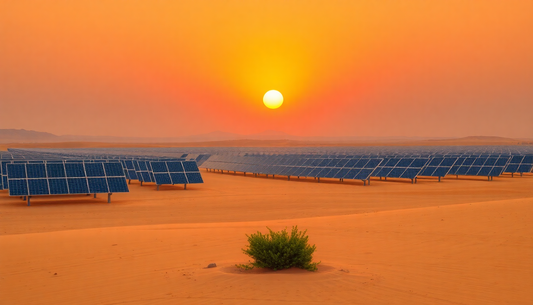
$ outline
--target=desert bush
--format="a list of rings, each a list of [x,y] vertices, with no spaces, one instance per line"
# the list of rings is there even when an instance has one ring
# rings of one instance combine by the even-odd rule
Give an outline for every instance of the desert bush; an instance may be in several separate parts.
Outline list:
[[[317,246],[308,244],[308,236],[306,236],[307,230],[298,232],[297,226],[294,226],[290,234],[285,229],[279,232],[275,232],[268,228],[269,233],[265,234],[258,232],[247,236],[249,244],[247,248],[241,250],[247,255],[255,260],[248,264],[236,265],[244,269],[250,269],[254,267],[267,268],[278,270],[296,267],[312,271],[317,271],[317,266],[320,262],[312,263],[312,255]]]

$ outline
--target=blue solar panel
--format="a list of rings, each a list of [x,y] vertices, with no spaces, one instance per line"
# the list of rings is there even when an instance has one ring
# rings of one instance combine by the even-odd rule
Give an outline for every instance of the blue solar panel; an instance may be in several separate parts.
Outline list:
[[[170,173],[171,181],[172,179],[172,184],[186,184],[188,183],[185,173],[176,172],[174,173]]]
[[[168,184],[172,184],[172,181],[170,177],[169,173],[155,173],[154,171],[154,176],[155,182],[157,185]]]
[[[107,180],[109,188],[109,192],[113,193],[128,192],[130,192],[129,191],[125,178],[115,177],[109,177],[111,178],[107,178]]]
[[[187,177],[188,183],[191,184],[203,183],[203,180],[200,173],[188,172],[186,173]]]
[[[88,182],[89,188],[90,193],[95,193],[93,194],[100,193],[108,193],[110,192],[107,184],[107,180],[104,178],[87,178]]]
[[[526,173],[530,172],[533,168],[533,155],[527,155],[523,156],[519,155],[521,156],[513,156],[506,166],[504,172],[511,173]]]
[[[46,166],[48,178],[61,178],[66,177],[65,168],[63,163],[48,163]]]
[[[26,169],[25,165],[27,164],[8,164],[7,166],[7,170],[9,179],[14,179],[27,178],[26,173]]]
[[[138,179],[143,182],[153,182],[153,180],[149,172],[145,171],[147,172],[141,172],[137,173],[141,175],[137,176],[141,179]]]
[[[29,195],[48,195],[49,191],[47,179],[29,179],[28,182]]]
[[[105,170],[106,176],[109,177],[119,177],[124,176],[124,171],[121,164],[119,163],[103,163]]]
[[[87,176],[88,177],[105,177],[104,166],[102,163],[85,163],[85,168]]]
[[[9,195],[12,196],[27,196],[28,194],[27,180],[23,179],[13,179],[15,180],[10,179],[9,182]]]
[[[67,184],[67,180],[65,179],[57,178],[59,179],[50,179],[48,180],[49,184],[50,194],[54,195],[67,194],[69,193]]]
[[[68,178],[67,181],[70,194],[88,194],[90,193],[88,188],[87,179],[85,178]],[[67,175],[68,173],[68,168],[67,170]],[[69,165],[67,164],[66,164],[64,165]]]
[[[374,168],[362,168],[353,179],[360,180],[367,180],[371,177],[370,176],[374,170]]]
[[[166,162],[151,162],[152,171],[153,171],[155,175],[155,173],[161,173],[168,172],[167,165],[166,167]],[[156,183],[157,181],[157,176],[156,178]],[[167,184],[169,183],[164,183]]]
[[[45,178],[47,177],[45,164],[27,164],[26,167],[27,177],[30,178]],[[30,192],[31,194],[31,189]]]
[[[186,172],[198,172],[199,170],[197,166],[196,162],[192,161],[183,161],[182,163],[184,168]]]
[[[86,174],[84,168],[83,163],[65,163],[65,168],[67,176],[67,177],[71,178],[78,177],[86,177]]]
[[[127,178],[137,180],[139,179],[137,174],[135,170],[130,170],[126,171],[128,172],[128,174],[129,177]]]

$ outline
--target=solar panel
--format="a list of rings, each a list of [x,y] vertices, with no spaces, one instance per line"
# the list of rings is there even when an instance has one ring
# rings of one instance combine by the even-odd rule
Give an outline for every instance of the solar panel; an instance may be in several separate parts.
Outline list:
[[[28,189],[27,180],[25,179],[10,179],[12,180],[8,180],[9,188],[9,192],[10,196],[27,196],[28,194]]]
[[[446,176],[451,170],[458,158],[456,157],[433,157],[422,170],[418,175],[421,176],[438,177],[440,182],[440,178]]]
[[[6,167],[8,173],[7,178],[10,187],[9,196],[28,196],[28,205],[30,196],[43,195],[88,194],[107,193],[109,197],[111,193],[124,192],[129,192],[127,185],[121,163],[111,162],[93,162],[92,161],[80,162],[22,163],[17,163],[7,164]]]
[[[195,161],[153,161],[149,163],[152,170],[155,182],[158,186],[167,184],[189,184],[204,183],[200,173]]]
[[[457,161],[449,172],[449,174],[456,175],[485,176],[489,178],[494,177],[500,176],[512,158],[506,155],[476,155],[478,156],[463,157],[459,157]]]
[[[384,165],[380,165],[372,175],[376,177],[395,178],[404,178],[414,180],[419,174],[425,166],[429,161],[429,158],[415,158],[409,157],[403,158],[391,157],[385,159],[382,164],[384,163]]]
[[[107,181],[109,188],[109,192],[112,193],[116,193],[129,192],[129,190],[126,182],[125,177],[109,177],[108,176]]]
[[[530,173],[533,168],[533,155],[515,155],[509,160],[508,164],[504,167],[504,172],[513,174],[516,173]]]

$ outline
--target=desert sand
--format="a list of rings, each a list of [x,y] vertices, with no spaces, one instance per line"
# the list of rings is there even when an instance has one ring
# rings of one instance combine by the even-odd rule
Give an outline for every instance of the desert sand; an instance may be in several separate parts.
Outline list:
[[[472,177],[446,178],[440,183],[433,179],[420,179],[418,184],[400,180],[386,181],[373,180],[369,187],[359,182],[292,180],[203,172],[205,184],[189,186],[186,191],[180,186],[164,186],[157,192],[155,186],[131,182],[129,194],[114,194],[110,205],[102,194],[97,199],[87,196],[34,198],[30,208],[21,199],[9,197],[6,191],[0,191],[0,304],[533,304],[533,176],[496,178],[492,181]],[[267,230],[266,226],[276,230],[295,225],[306,230],[312,243],[316,245],[315,260],[321,262],[317,273],[294,269],[276,272],[264,270],[242,271],[233,265],[249,261],[241,250],[246,244],[246,234]],[[208,263],[216,263],[219,267],[207,269]]]

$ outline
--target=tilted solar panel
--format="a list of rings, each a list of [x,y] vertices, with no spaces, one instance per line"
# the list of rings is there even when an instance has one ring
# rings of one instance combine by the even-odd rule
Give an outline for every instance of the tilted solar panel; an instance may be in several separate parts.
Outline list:
[[[122,167],[121,163],[112,163],[90,162],[72,162],[30,163],[26,164],[20,163],[7,164],[6,167],[8,174],[7,179],[11,189],[9,192],[10,196],[28,196],[28,205],[30,196],[43,195],[89,194],[106,193],[110,194],[121,192],[129,192]]]
[[[200,173],[195,161],[151,161],[150,164],[153,171],[155,181],[157,185],[174,184],[187,184],[204,183]]]

